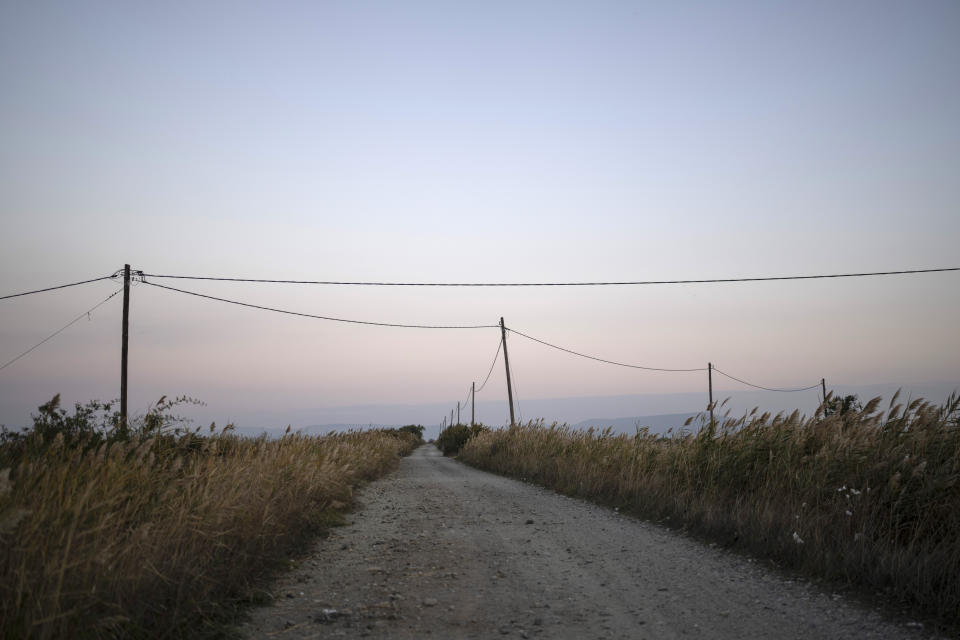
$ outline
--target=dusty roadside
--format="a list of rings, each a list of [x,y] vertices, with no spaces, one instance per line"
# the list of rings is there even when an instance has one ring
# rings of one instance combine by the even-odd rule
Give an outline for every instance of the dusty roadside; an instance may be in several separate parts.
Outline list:
[[[250,638],[370,637],[375,638],[694,638],[925,638],[921,629],[884,621],[880,615],[808,584],[784,578],[744,559],[615,512],[513,480],[482,472],[445,458],[433,446],[424,446],[405,459],[396,472],[366,487],[350,523],[319,543],[303,564],[276,583],[274,604],[254,610],[239,635]]]

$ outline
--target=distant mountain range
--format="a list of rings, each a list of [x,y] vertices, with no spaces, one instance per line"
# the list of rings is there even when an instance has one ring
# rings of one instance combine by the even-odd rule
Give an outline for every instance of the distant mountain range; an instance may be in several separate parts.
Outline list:
[[[313,425],[291,428],[291,432],[296,432],[311,436],[320,435],[326,435],[333,432],[340,432],[375,429],[380,428],[395,428],[403,425],[388,424],[356,423],[357,424],[337,423],[335,424]],[[270,437],[278,437],[283,435],[287,429],[278,427],[270,428],[235,427],[234,432],[239,435],[250,437],[257,437],[265,433]]]
[[[675,433],[683,429],[697,431],[697,424],[685,425],[686,420],[696,417],[697,413],[677,413],[647,416],[588,419],[569,426],[573,429],[586,430],[592,427],[601,430],[611,427],[615,433],[634,434],[637,429],[647,427],[652,434],[661,435],[671,430]],[[325,435],[335,431],[339,432],[377,428],[395,428],[402,425],[388,424],[358,424],[336,423],[338,424],[311,425],[290,430],[308,435]],[[235,433],[254,438],[266,432],[271,437],[283,435],[285,428],[261,429],[242,427],[236,427]],[[435,434],[424,434],[428,437],[435,437]]]
[[[618,433],[634,433],[637,426],[648,427],[652,433],[661,434],[672,428],[678,431],[688,418],[706,409],[706,393],[667,393],[561,398],[525,399],[516,406],[517,422],[541,419],[546,423],[565,423],[575,428],[612,427]],[[441,416],[449,417],[451,407],[447,404],[400,404],[364,405],[276,410],[232,411],[225,416],[229,408],[211,406],[184,412],[201,424],[216,420],[222,425],[225,417],[237,425],[236,432],[244,435],[281,434],[289,424],[296,431],[316,435],[337,431],[418,424],[425,425],[425,438],[434,438],[439,434]],[[729,401],[717,414],[718,418],[728,411],[731,417],[740,417],[755,407],[773,413],[798,411],[811,416],[820,403],[819,388],[799,393],[775,393],[763,391],[716,391],[715,398],[718,402]],[[901,399],[921,397],[935,403],[942,403],[960,384],[953,382],[937,382],[903,387]],[[489,426],[502,426],[510,420],[507,402],[503,400],[478,402],[476,408],[477,420]],[[837,395],[857,394],[863,401],[881,395],[887,402],[899,386],[890,385],[836,385],[827,387]],[[470,418],[468,410],[460,415],[465,423]],[[687,428],[696,431],[696,424]]]

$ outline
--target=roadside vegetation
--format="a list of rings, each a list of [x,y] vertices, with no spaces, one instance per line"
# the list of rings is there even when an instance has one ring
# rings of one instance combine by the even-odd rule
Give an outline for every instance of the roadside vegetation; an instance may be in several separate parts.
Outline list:
[[[896,394],[884,411],[878,397],[861,406],[854,399],[831,400],[813,416],[752,414],[737,419],[728,415],[712,424],[706,414],[698,417],[699,430],[659,438],[642,429],[632,436],[591,429],[585,432],[539,422],[475,435],[462,448],[459,459],[484,469],[516,477],[705,535],[730,547],[740,548],[812,575],[880,592],[955,627],[960,621],[960,453],[960,398],[953,396],[941,407],[918,399],[900,405]]]
[[[490,432],[490,429],[480,424],[467,425],[461,424],[456,424],[449,426],[442,430],[434,444],[446,456],[453,456],[457,455],[470,439],[482,433]]]
[[[61,408],[57,396],[33,415],[33,428],[23,433],[0,433],[0,638],[116,637],[169,638],[223,635],[237,608],[254,600],[272,573],[288,566],[310,538],[339,522],[357,484],[381,476],[422,441],[422,427],[343,433],[314,438],[288,432],[280,439],[245,439],[230,434],[231,428],[188,429],[171,411],[191,399],[163,400],[125,428],[110,404],[77,405],[72,414]]]

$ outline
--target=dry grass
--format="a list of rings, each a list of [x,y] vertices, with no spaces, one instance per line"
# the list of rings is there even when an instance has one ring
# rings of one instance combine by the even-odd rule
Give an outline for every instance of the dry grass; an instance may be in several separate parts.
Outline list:
[[[165,436],[89,448],[65,445],[62,438],[38,453],[26,455],[13,470],[0,470],[0,637],[170,637],[216,635],[224,611],[251,597],[254,587],[285,562],[298,545],[330,523],[350,504],[353,486],[386,472],[416,444],[413,436],[375,431],[318,437],[287,435],[280,440],[246,439],[225,435],[206,438]]]
[[[955,396],[942,408],[916,399],[903,408],[893,398],[887,411],[877,411],[881,399],[873,399],[862,411],[826,417],[751,415],[735,420],[728,417],[712,428],[702,415],[700,433],[661,438],[642,431],[633,436],[612,434],[609,430],[584,432],[538,423],[481,434],[467,443],[459,457],[478,467],[529,480],[564,492],[624,508],[647,518],[667,521],[815,575],[880,591],[953,625],[960,619],[960,401]]]

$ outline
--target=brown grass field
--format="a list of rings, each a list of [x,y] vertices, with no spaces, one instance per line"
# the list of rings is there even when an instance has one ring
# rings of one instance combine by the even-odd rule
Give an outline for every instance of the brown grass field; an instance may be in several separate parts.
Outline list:
[[[239,438],[233,435],[153,437],[88,446],[66,443],[61,436],[22,457],[14,467],[0,470],[0,637],[191,637],[220,635],[235,608],[253,600],[267,577],[289,564],[299,545],[336,522],[351,503],[352,490],[360,483],[383,474],[416,445],[416,437],[398,432],[368,431],[309,438],[291,433],[277,440]]]
[[[713,425],[701,414],[699,432],[657,437],[642,430],[634,435],[616,435],[609,431],[579,431],[536,423],[477,434],[461,450],[460,459],[478,467],[519,478],[689,530],[729,546],[740,548],[816,577],[842,582],[883,595],[954,627],[960,619],[960,401],[954,396],[943,406],[934,406],[919,399],[900,406],[895,395],[886,410],[880,410],[880,398],[872,399],[862,410],[825,416],[751,414],[735,420],[727,416]]]

